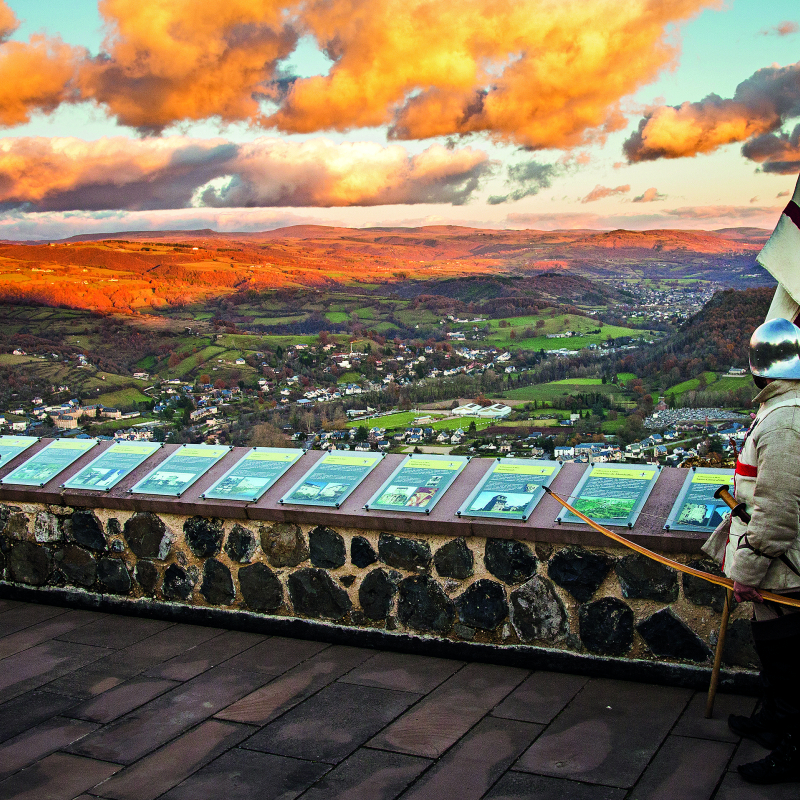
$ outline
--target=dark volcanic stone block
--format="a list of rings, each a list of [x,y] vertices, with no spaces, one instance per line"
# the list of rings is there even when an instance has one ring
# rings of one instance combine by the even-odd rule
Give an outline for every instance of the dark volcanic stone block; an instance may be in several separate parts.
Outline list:
[[[105,550],[107,545],[101,524],[92,510],[80,510],[74,512],[71,518],[71,538],[77,544],[90,550],[99,551]]]
[[[399,585],[398,616],[402,624],[420,632],[433,631],[442,633],[451,629],[455,616],[454,605],[436,581],[429,575],[417,575],[405,579]]]
[[[510,584],[520,583],[533,575],[536,571],[537,559],[528,546],[515,540],[489,538],[486,542],[484,560],[487,570],[493,575],[505,583]]]
[[[364,568],[376,562],[377,556],[372,546],[368,540],[361,536],[354,536],[351,541],[351,563],[357,567]]]
[[[112,558],[102,558],[98,561],[97,568],[97,580],[104,587],[107,592],[115,594],[126,594],[130,592],[131,584],[131,579],[124,561]]]
[[[723,587],[718,586],[700,578],[684,573],[682,579],[685,598],[695,605],[702,606],[708,606],[714,609],[717,613],[721,613],[724,607],[726,591]],[[699,559],[689,562],[689,567],[718,576],[724,575],[717,564],[709,559]]]
[[[439,548],[434,555],[434,564],[439,576],[463,580],[471,576],[473,572],[474,556],[463,538],[457,538]]]
[[[97,565],[95,559],[89,551],[75,545],[67,545],[61,552],[55,556],[57,563],[67,582],[74,585],[90,586],[95,582],[97,571]]]
[[[29,533],[29,523],[28,516],[22,511],[11,509],[3,532],[11,539],[26,539]]]
[[[165,571],[162,591],[165,598],[176,600],[184,600],[188,599],[192,592],[194,585],[194,581],[185,569],[176,564],[171,564]]]
[[[184,521],[183,530],[186,542],[194,555],[199,558],[204,558],[214,556],[220,552],[223,536],[223,522],[219,519],[194,516]]]
[[[253,610],[264,612],[273,612],[279,609],[283,602],[283,588],[279,580],[267,565],[260,563],[255,563],[251,565],[240,568],[238,572],[238,579],[240,588],[245,604]]]
[[[134,578],[144,591],[150,594],[154,591],[158,583],[159,577],[159,570],[153,562],[146,560],[139,560],[136,564],[134,570]]]
[[[472,584],[456,599],[455,603],[458,614],[459,620],[466,625],[485,630],[494,630],[508,615],[508,607],[504,587],[497,582],[487,579],[481,579]]]
[[[12,545],[9,563],[12,579],[19,582],[31,585],[41,585],[45,584],[49,576],[51,568],[51,555],[47,549],[29,541],[17,541]]]
[[[303,568],[291,574],[288,579],[288,589],[295,611],[308,616],[313,617],[337,620],[341,619],[350,611],[352,604],[349,597],[345,591],[334,583],[330,576],[325,570],[312,568]]]
[[[343,537],[335,531],[325,526],[318,526],[309,533],[309,541],[310,559],[313,566],[328,569],[336,569],[346,564],[346,550]]]
[[[214,558],[209,558],[205,563],[203,571],[203,578],[200,589],[201,594],[209,603],[217,605],[227,605],[234,601],[235,595],[235,590],[230,570],[221,562]]]
[[[271,565],[275,567],[295,567],[307,559],[309,555],[307,544],[300,528],[292,523],[277,523],[271,526],[260,526],[260,533],[261,547]]]
[[[138,512],[126,521],[124,527],[124,537],[132,552],[139,558],[154,558],[160,560],[166,559],[169,554],[172,542],[171,537],[162,520],[156,515],[150,512]],[[109,530],[112,527],[109,520]]]
[[[712,654],[706,644],[681,620],[668,608],[664,608],[638,624],[636,628],[652,652],[657,656],[684,659],[698,662],[707,660]]]
[[[237,523],[232,526],[224,546],[225,552],[231,560],[240,563],[248,563],[252,560],[257,545],[255,533]]]
[[[730,622],[727,629],[723,653],[723,662],[730,665],[754,669],[760,669],[761,663],[755,648],[750,620],[738,619]]]
[[[678,599],[678,590],[677,575],[674,570],[640,554],[632,554],[619,559],[615,565],[615,570],[621,585],[623,596],[630,599],[648,599],[666,603],[673,602]]]
[[[379,545],[378,550],[380,559],[390,566],[410,571],[428,568],[432,557],[429,544],[422,540],[410,539],[389,534],[381,533],[379,539]]]
[[[564,637],[568,631],[568,615],[551,582],[537,575],[511,594],[511,621],[518,635],[523,641],[544,640],[554,641]]]
[[[548,575],[555,583],[568,591],[580,602],[586,602],[590,600],[602,583],[612,566],[612,559],[606,554],[592,552],[578,546],[562,548],[548,563]]]
[[[370,572],[364,579],[359,589],[359,602],[366,616],[373,620],[385,620],[390,612],[393,598],[397,591],[397,585],[402,576],[397,572],[392,570],[388,571],[379,568]]]
[[[580,637],[585,647],[591,652],[603,655],[620,656],[627,652],[633,644],[633,613],[629,606],[617,598],[607,597],[594,602],[581,606],[579,610],[579,621]]]

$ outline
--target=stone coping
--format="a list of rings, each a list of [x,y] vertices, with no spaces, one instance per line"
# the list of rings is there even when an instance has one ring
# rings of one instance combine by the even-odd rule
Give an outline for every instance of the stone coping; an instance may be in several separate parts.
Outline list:
[[[458,517],[456,513],[495,459],[473,457],[429,514],[377,510],[365,511],[363,507],[406,456],[393,454],[387,455],[338,508],[282,505],[278,502],[325,453],[321,451],[308,451],[256,502],[205,499],[200,496],[251,448],[234,447],[179,498],[131,494],[128,490],[181,446],[165,445],[108,492],[61,488],[62,484],[112,445],[112,441],[102,441],[42,487],[0,485],[0,502],[38,503],[77,508],[94,508],[259,521],[334,526],[398,533],[463,537],[501,538],[593,546],[607,545],[609,540],[583,524],[555,523],[561,507],[552,497],[544,496],[527,521]],[[663,526],[686,478],[686,470],[664,467],[636,523],[631,530],[617,529],[620,533],[646,547],[665,553],[698,553],[708,534],[683,531],[664,531]],[[570,496],[588,465],[570,463],[563,465],[551,488],[565,498]],[[53,440],[44,438],[0,468],[1,479]]]

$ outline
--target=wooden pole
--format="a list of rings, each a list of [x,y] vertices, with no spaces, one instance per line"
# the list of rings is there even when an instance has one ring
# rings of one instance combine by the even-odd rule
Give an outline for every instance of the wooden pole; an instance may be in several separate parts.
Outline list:
[[[719,676],[724,649],[725,640],[733,596],[732,590],[728,588],[726,593],[716,648],[705,712],[705,718],[709,719],[713,717],[714,702],[719,680]]]

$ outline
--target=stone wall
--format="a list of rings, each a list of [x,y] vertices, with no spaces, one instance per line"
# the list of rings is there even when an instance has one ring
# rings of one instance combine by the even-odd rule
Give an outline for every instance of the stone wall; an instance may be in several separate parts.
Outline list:
[[[638,662],[656,661],[709,666],[715,644],[725,590],[677,572],[622,548],[451,535],[414,535],[282,521],[225,520],[211,517],[26,503],[0,505],[0,576],[6,589],[17,587],[67,588],[77,593],[131,600],[141,598],[193,608],[224,608],[272,619],[286,617],[318,621],[350,630],[380,630],[457,642],[481,643],[503,648],[515,645]],[[733,612],[725,655],[727,666],[747,670],[757,666],[744,607]],[[717,568],[695,554],[677,553],[673,558],[709,572]]]

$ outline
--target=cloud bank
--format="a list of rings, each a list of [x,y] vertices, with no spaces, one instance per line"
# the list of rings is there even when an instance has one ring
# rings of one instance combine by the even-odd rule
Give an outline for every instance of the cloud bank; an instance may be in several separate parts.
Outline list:
[[[170,0],[99,0],[106,31],[102,52],[92,57],[57,40],[34,37],[28,42],[0,43],[0,124],[10,126],[26,120],[33,111],[50,111],[62,102],[92,101],[121,123],[151,134],[175,123],[213,119],[296,133],[387,126],[396,139],[422,139],[439,136],[485,133],[497,141],[519,143],[531,148],[571,148],[625,127],[626,121],[620,102],[674,63],[678,48],[671,28],[720,0],[586,0],[571,4],[534,0],[501,3],[491,0],[267,0]],[[300,77],[285,73],[284,60],[293,52],[300,36],[312,36],[333,63],[327,75]],[[8,6],[0,0],[0,31],[12,30],[15,22]]]
[[[713,94],[698,102],[686,102],[679,106],[661,106],[650,111],[640,120],[638,128],[623,145],[628,162],[637,162],[686,157],[712,152],[727,144],[744,142],[743,155],[761,164],[766,172],[790,173],[797,171],[797,128],[791,136],[780,131],[787,121],[800,116],[800,62],[786,67],[772,67],[761,69],[738,85],[732,98],[725,99]]]
[[[333,143],[322,138],[298,143],[264,137],[245,144],[234,144],[223,139],[203,140],[180,137],[134,140],[121,137],[88,142],[76,138],[0,138],[0,210],[21,209],[34,211],[95,210],[119,209],[134,210],[197,207],[323,207],[434,203],[462,204],[468,201],[483,179],[496,168],[484,152],[470,147],[453,150],[435,144],[413,157],[399,144],[385,147],[372,143]]]

